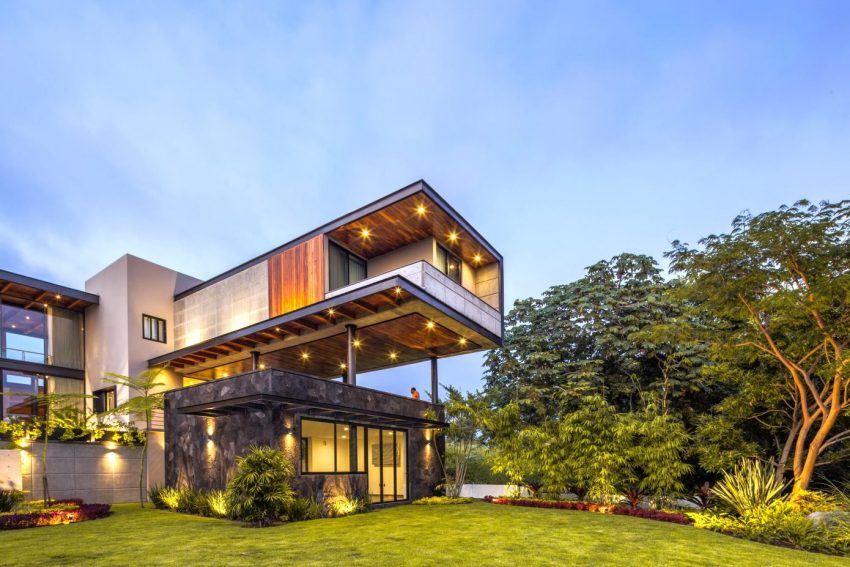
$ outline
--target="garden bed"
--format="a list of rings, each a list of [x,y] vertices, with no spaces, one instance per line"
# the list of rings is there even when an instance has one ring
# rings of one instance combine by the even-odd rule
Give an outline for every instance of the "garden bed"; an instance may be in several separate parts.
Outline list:
[[[23,505],[15,511],[0,514],[0,530],[10,530],[73,523],[102,518],[109,516],[111,507],[107,504],[84,504],[82,500],[77,499],[53,500],[48,507],[42,508],[40,503],[31,502]]]
[[[659,521],[686,525],[694,523],[692,519],[685,515],[678,513],[627,507],[616,505],[605,505],[592,502],[561,500],[548,500],[513,498],[503,498],[485,497],[485,501],[495,504],[541,508],[583,511],[630,516]]]

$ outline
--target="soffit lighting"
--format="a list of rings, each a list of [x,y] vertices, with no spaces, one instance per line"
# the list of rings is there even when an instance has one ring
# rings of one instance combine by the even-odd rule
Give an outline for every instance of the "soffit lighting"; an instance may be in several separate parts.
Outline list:
[[[480,264],[483,260],[483,259],[482,255],[477,253],[478,254],[475,254],[473,258],[473,262],[476,264]]]
[[[364,227],[360,229],[360,237],[365,240],[370,238],[371,236],[371,232],[369,228],[368,227]]]
[[[352,343],[355,348],[360,348],[361,344],[362,344],[360,340],[359,339],[355,339]]]
[[[334,308],[329,308],[327,311],[328,315],[332,317],[334,317],[336,312]]]
[[[307,351],[302,351],[300,356],[303,361],[308,361],[310,357],[310,353]]]
[[[460,346],[466,346],[467,342],[467,339],[463,337],[461,337],[458,342],[459,342]]]
[[[398,356],[399,356],[397,351],[390,351],[388,355],[390,359],[394,361],[397,360]]]
[[[400,295],[402,291],[402,288],[399,286],[395,286],[394,290],[393,290],[396,295]]]
[[[432,321],[428,321],[426,324],[426,328],[429,330],[433,330],[435,327],[435,323]]]
[[[459,238],[459,234],[455,231],[451,231],[448,235],[448,240],[452,243],[456,243]]]
[[[416,213],[418,216],[423,217],[427,212],[427,207],[423,204],[419,204],[416,208]]]

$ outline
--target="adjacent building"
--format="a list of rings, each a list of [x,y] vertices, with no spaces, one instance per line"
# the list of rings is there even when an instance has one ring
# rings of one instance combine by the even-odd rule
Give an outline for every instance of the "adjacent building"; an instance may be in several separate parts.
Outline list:
[[[207,488],[224,487],[236,460],[252,443],[282,447],[294,462],[298,491],[315,496],[342,493],[369,495],[374,503],[404,501],[431,493],[442,477],[434,432],[443,424],[443,409],[438,399],[438,359],[499,347],[503,329],[503,257],[426,182],[418,181],[205,282],[127,254],[87,281],[83,292],[0,271],[2,341],[0,359],[5,392],[82,391],[93,394],[94,409],[105,410],[126,400],[131,393],[117,390],[102,378],[106,371],[133,375],[147,368],[162,369],[167,408],[156,424],[165,433],[158,443],[162,454],[152,460],[152,480]],[[430,360],[431,388],[419,400],[361,387],[359,374]],[[26,416],[41,411],[26,397],[3,397],[3,417]]]

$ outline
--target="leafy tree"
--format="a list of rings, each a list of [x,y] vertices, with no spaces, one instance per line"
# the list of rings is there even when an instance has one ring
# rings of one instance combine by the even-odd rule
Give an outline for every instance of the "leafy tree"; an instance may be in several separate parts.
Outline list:
[[[153,411],[164,409],[164,392],[159,390],[165,386],[165,382],[159,381],[159,376],[164,372],[164,368],[159,367],[143,370],[135,378],[115,373],[107,373],[103,380],[110,383],[128,388],[131,392],[130,398],[107,413],[113,415],[124,415],[136,418],[140,416],[144,419],[145,425],[142,449],[142,464],[140,468],[139,487],[139,498],[140,506],[143,507],[146,493],[146,482],[148,471],[148,442],[150,435],[153,415]]]
[[[699,370],[704,358],[704,349],[698,341],[684,340],[682,310],[677,298],[671,295],[671,284],[665,283],[654,260],[647,256],[624,254],[589,267],[585,277],[575,282],[550,288],[541,297],[518,301],[507,316],[504,346],[491,352],[486,361],[486,391],[500,408],[512,400],[523,400],[523,420],[538,424],[561,413],[561,393],[576,401],[587,395],[599,395],[622,412],[639,408],[642,393],[657,393],[665,411],[680,411],[709,405],[705,396],[691,396],[699,390]]]
[[[693,303],[722,323],[712,335],[712,351],[721,365],[720,369],[755,367],[755,377],[742,380],[742,395],[767,396],[771,401],[751,419],[769,431],[782,433],[777,449],[777,478],[790,461],[795,494],[808,488],[817,465],[844,458],[850,433],[847,411],[850,406],[850,263],[850,201],[813,203],[801,202],[755,216],[745,212],[734,219],[731,232],[701,239],[699,249],[677,242],[669,255],[672,269],[682,275],[683,285]],[[728,406],[745,401],[732,399]]]
[[[447,428],[442,432],[446,439],[446,459],[452,460],[443,465],[446,495],[450,497],[458,497],[465,481],[467,468],[473,449],[480,444],[480,432],[488,407],[481,395],[476,393],[469,393],[465,395],[455,388],[446,386],[447,398],[444,403],[446,414]]]

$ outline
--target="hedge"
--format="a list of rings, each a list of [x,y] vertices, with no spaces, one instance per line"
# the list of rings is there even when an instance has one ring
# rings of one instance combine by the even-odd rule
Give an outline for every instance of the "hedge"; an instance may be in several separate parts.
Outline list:
[[[632,516],[641,518],[687,525],[694,521],[684,514],[645,509],[633,508],[615,505],[605,505],[592,502],[543,500],[527,499],[496,498],[488,496],[484,499],[495,504],[542,508],[584,511]]]

